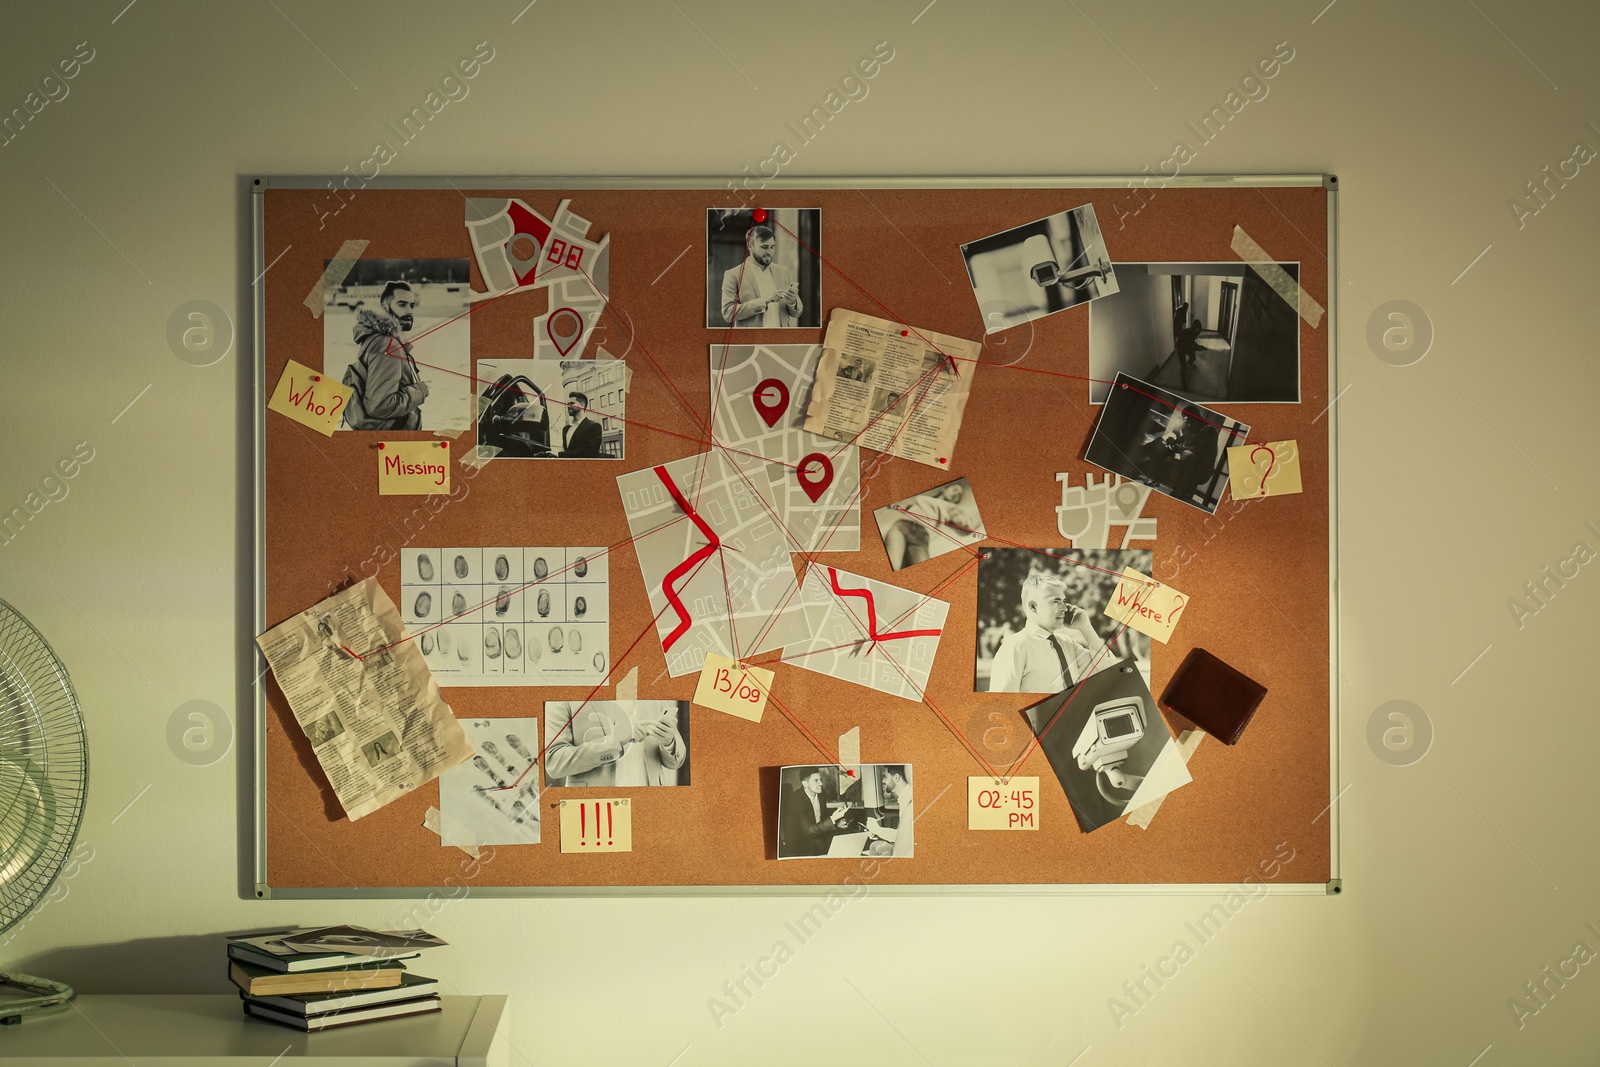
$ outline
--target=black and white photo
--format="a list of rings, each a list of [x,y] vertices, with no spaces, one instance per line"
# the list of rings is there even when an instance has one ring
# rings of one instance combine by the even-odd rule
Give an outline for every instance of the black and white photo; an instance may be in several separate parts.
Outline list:
[[[707,328],[820,328],[821,320],[820,208],[731,209],[707,209],[706,271],[707,277]]]
[[[930,489],[876,510],[874,516],[893,570],[897,571],[951,551],[975,544],[987,537],[969,480],[964,477]]]
[[[1226,263],[1116,263],[1119,291],[1091,306],[1089,329],[1089,395],[1092,403],[1103,403],[1117,373],[1125,373],[1197,402],[1299,403],[1300,397],[1300,322],[1296,310],[1242,262]],[[1298,283],[1299,263],[1279,264]]]
[[[546,786],[554,787],[686,786],[690,784],[690,705],[688,701],[657,700],[599,701],[545,701],[544,757]]]
[[[978,565],[975,691],[1057,693],[1122,658],[1134,662],[1145,679],[1149,679],[1151,638],[1103,615],[1125,567],[1150,573],[1152,552],[1140,550],[999,547],[986,549]]]
[[[961,251],[987,333],[993,333],[1116,293],[1119,285],[1092,206],[1087,204],[961,245]]]
[[[470,424],[470,270],[468,259],[357,259],[342,284],[330,287],[323,296],[323,374],[353,389],[342,416],[341,429],[386,431],[419,430],[464,431]]]
[[[1251,427],[1145,381],[1119,372],[1108,395],[1085,454],[1087,461],[1211,514],[1215,512],[1228,481],[1228,448],[1246,443]]]
[[[844,767],[833,765],[792,766],[780,768],[779,783],[777,858],[781,859],[866,856],[906,858],[914,855],[912,783],[911,765],[886,763]]]
[[[623,360],[570,359],[482,360],[478,364],[479,410],[476,435],[480,459],[624,459],[627,370]]]
[[[1024,713],[1070,803],[1081,830],[1088,833],[1192,781],[1181,754],[1139,670],[1131,660],[1119,660],[1072,688],[1024,709]]]

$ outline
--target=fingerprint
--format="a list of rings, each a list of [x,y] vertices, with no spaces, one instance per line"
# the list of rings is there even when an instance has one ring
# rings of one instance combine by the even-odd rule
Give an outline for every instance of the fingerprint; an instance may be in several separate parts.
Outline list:
[[[494,570],[497,580],[504,582],[508,579],[510,570],[508,560],[506,556],[502,554],[497,556],[494,565]]]
[[[450,639],[449,632],[447,629],[438,631],[437,641],[439,650],[443,653],[448,653],[450,650]]]
[[[551,608],[551,599],[548,590],[541,590],[538,595],[536,602],[537,611],[540,617],[544,617],[548,616]]]
[[[457,652],[458,660],[463,664],[469,663],[469,651],[465,641],[457,646]]]
[[[539,663],[542,654],[541,646],[536,636],[530,636],[527,648],[527,658],[530,663]]]
[[[522,656],[522,644],[518,629],[508,628],[505,632],[505,650],[508,660],[519,660]]]
[[[417,566],[418,574],[421,580],[427,582],[431,582],[435,576],[435,571],[431,558],[428,554],[424,553],[417,556]]]
[[[508,611],[511,605],[512,592],[509,586],[502,586],[496,598],[495,613],[503,617]]]
[[[427,634],[423,634],[420,639],[421,651],[426,656],[431,654],[433,650],[433,643],[431,635]]]
[[[431,611],[432,599],[430,592],[424,591],[417,595],[414,605],[414,613],[417,618],[427,618]]]
[[[597,651],[593,657],[593,661],[596,672],[600,674],[604,674],[606,667],[606,654],[602,651]]]
[[[568,638],[572,651],[575,653],[581,652],[582,644],[581,633],[575,629],[568,631]]]
[[[467,561],[464,556],[459,554],[455,556],[453,567],[455,575],[459,579],[466,579],[469,574],[469,570]]]
[[[564,640],[564,636],[562,630],[558,627],[552,627],[549,633],[549,646],[552,653],[558,653],[562,651]]]
[[[585,577],[588,570],[588,566],[586,558],[582,557],[578,557],[574,566],[575,575],[579,578]]]
[[[546,560],[542,557],[537,557],[533,568],[536,579],[543,580],[548,576],[549,570]]]
[[[576,616],[581,617],[586,614],[587,608],[586,598],[583,596],[577,596],[574,602],[574,612]]]
[[[499,659],[501,654],[502,646],[499,630],[493,627],[489,627],[485,631],[484,643],[486,657],[492,660]]]
[[[458,616],[466,612],[467,606],[467,602],[463,593],[459,591],[453,594],[452,601],[452,610],[453,614]]]

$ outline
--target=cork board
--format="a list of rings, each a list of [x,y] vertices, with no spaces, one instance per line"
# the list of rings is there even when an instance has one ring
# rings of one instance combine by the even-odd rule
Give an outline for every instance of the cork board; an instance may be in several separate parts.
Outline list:
[[[436,782],[353,824],[346,819],[270,674],[259,682],[257,895],[420,895],[429,888],[470,886],[474,892],[697,891],[837,885],[849,875],[886,887],[1073,887],[1115,884],[1214,885],[1264,880],[1270,860],[1278,884],[1324,884],[1338,876],[1330,723],[1337,660],[1332,547],[1332,199],[1321,180],[1197,180],[1135,194],[1126,181],[1025,188],[1019,182],[771,184],[758,206],[822,209],[822,322],[834,306],[884,314],[863,292],[915,327],[985,342],[950,471],[894,459],[864,485],[861,552],[823,556],[823,562],[923,592],[963,566],[959,552],[893,573],[869,512],[962,475],[970,480],[989,532],[1018,545],[1064,547],[1055,523],[1062,471],[1078,486],[1092,468],[1082,457],[1099,410],[1088,402],[1089,308],[1080,305],[986,338],[959,248],[962,243],[1092,202],[1113,262],[1238,262],[1229,247],[1236,224],[1279,260],[1299,262],[1300,285],[1329,312],[1316,329],[1300,320],[1300,403],[1217,405],[1252,427],[1252,441],[1298,440],[1304,492],[1236,510],[1226,496],[1214,517],[1153,493],[1144,513],[1159,520],[1153,563],[1182,560],[1181,589],[1193,599],[1171,644],[1153,646],[1151,690],[1158,695],[1189,648],[1201,645],[1267,685],[1270,694],[1237,747],[1206,740],[1189,764],[1195,781],[1171,794],[1148,830],[1120,823],[1080,834],[1061,788],[1038,749],[1014,773],[1041,777],[1039,832],[967,831],[966,777],[985,772],[954,731],[1001,766],[1029,736],[1020,709],[1038,697],[974,691],[975,568],[938,593],[951,607],[927,691],[931,707],[781,664],[774,690],[819,739],[860,726],[862,761],[912,764],[917,798],[916,857],[861,873],[853,860],[775,860],[778,767],[828,761],[792,721],[769,708],[759,725],[694,708],[691,787],[613,790],[633,800],[634,851],[618,855],[562,855],[555,804],[585,791],[545,788],[543,844],[486,849],[476,864],[423,828]],[[480,181],[430,188],[368,186],[336,198],[324,182],[263,180],[257,183],[257,288],[258,624],[269,627],[368,572],[400,603],[399,552],[406,545],[616,545],[629,539],[615,477],[700,451],[674,388],[706,419],[709,407],[708,348],[728,335],[706,326],[706,208],[748,205],[716,182],[494,187]],[[414,530],[419,497],[379,497],[372,449],[378,439],[436,439],[423,432],[321,436],[263,407],[288,359],[320,368],[323,324],[303,301],[344,240],[368,240],[368,258],[471,258],[462,189],[477,197],[520,197],[549,218],[563,198],[611,242],[611,304],[583,355],[603,346],[632,367],[625,460],[582,464],[490,462],[470,478],[471,494],[429,516],[424,533]],[[696,678],[668,678],[637,560],[626,546],[610,554],[613,680],[638,666],[640,699],[690,699]],[[471,359],[532,357],[532,319],[548,310],[543,290],[476,305],[471,316]],[[545,700],[586,698],[588,687],[443,689],[458,718],[540,715]],[[820,343],[823,330],[740,331],[738,343]]]

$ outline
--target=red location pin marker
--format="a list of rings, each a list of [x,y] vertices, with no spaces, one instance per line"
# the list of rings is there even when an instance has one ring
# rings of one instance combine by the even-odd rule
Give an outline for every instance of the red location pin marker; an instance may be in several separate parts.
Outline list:
[[[796,475],[804,492],[812,502],[816,503],[831,484],[834,478],[834,470],[829,458],[821,453],[812,453],[802,458],[797,468]]]
[[[573,309],[563,307],[551,313],[546,322],[547,333],[561,355],[565,356],[572,348],[583,332],[583,318]]]
[[[788,408],[790,401],[790,393],[784,382],[775,378],[768,378],[759,383],[752,394],[752,401],[762,419],[769,428],[773,428]]]

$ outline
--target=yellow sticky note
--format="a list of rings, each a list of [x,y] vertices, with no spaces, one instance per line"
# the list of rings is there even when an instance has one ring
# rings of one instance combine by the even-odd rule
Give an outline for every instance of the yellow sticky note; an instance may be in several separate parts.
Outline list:
[[[1189,600],[1187,596],[1131,568],[1126,568],[1103,613],[1114,620],[1126,623],[1129,627],[1164,643],[1169,640],[1181,613]]]
[[[632,852],[631,803],[627,798],[593,800],[561,800],[560,805],[560,823],[561,853]]]
[[[287,365],[268,403],[268,408],[331,437],[338,425],[352,392],[352,388],[292,360]]]
[[[379,470],[379,495],[423,495],[446,494],[450,493],[450,454],[448,441],[431,440],[411,442],[380,441],[377,451]]]
[[[758,667],[742,665],[730,658],[715,654],[707,654],[693,699],[695,704],[755,722],[760,722],[774,676],[772,671]]]
[[[1039,777],[1013,777],[1004,780],[985,776],[977,776],[968,778],[968,830],[1039,830],[1038,798],[1039,794]]]
[[[1290,440],[1253,445],[1228,447],[1229,478],[1231,493],[1234,499],[1245,499],[1302,493],[1297,441]]]

